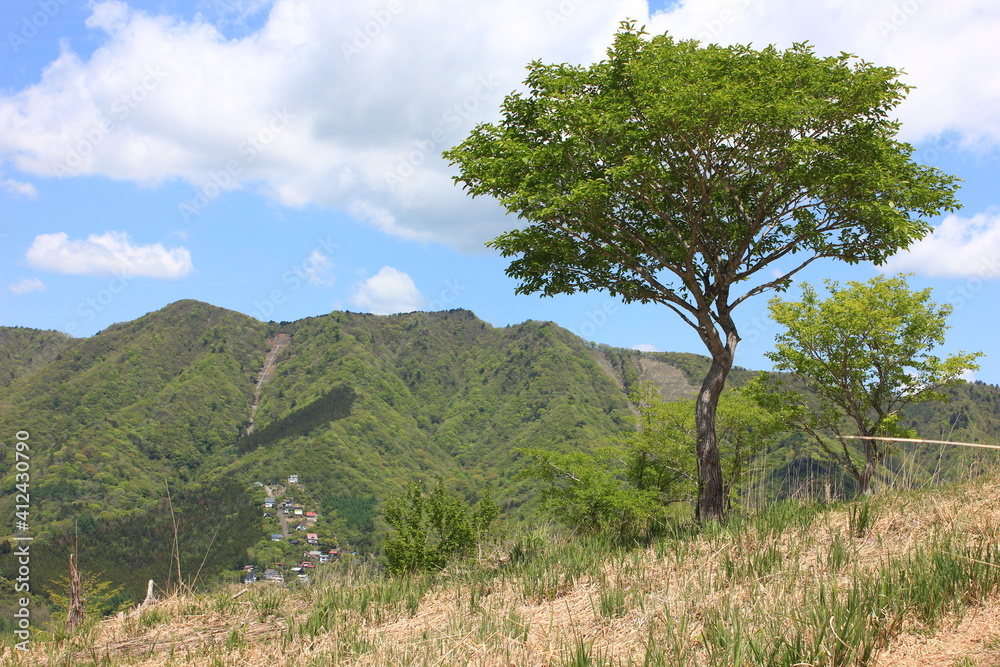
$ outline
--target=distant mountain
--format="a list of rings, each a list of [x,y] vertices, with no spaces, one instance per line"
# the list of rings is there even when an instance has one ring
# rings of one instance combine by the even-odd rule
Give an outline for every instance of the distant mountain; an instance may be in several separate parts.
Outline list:
[[[628,353],[598,350],[552,323],[536,322],[496,329],[466,311],[380,316],[339,312],[291,323],[262,323],[241,314],[194,301],[181,301],[131,322],[115,325],[87,339],[71,339],[54,332],[0,328],[3,387],[0,391],[0,433],[31,433],[31,531],[37,545],[54,544],[73,532],[107,534],[100,543],[128,542],[145,530],[163,531],[168,490],[189,501],[235,484],[249,501],[254,481],[276,482],[297,473],[303,484],[302,499],[330,508],[358,498],[384,499],[414,479],[446,478],[456,488],[472,495],[491,483],[507,510],[515,516],[529,506],[534,490],[514,477],[519,467],[514,449],[520,445],[567,450],[598,447],[623,428],[629,411],[625,389],[648,369],[657,369],[673,395],[688,386],[679,371],[653,360],[636,360]],[[0,451],[0,512],[13,516],[15,486],[13,453],[6,447]],[[169,560],[169,545],[160,531],[120,559]],[[246,528],[249,545],[261,536],[260,520]],[[257,386],[267,356],[270,368],[263,383]],[[271,359],[268,353],[277,340],[285,341]]]
[[[67,335],[54,331],[47,331],[18,327],[0,327],[0,388],[7,386],[16,380],[22,379],[50,362],[68,346],[71,340]]]
[[[185,566],[196,571],[211,543],[205,574],[237,566],[266,530],[260,511],[264,484],[279,485],[291,474],[300,477],[295,499],[323,511],[328,532],[357,541],[372,528],[370,518],[348,519],[362,508],[368,511],[413,480],[442,478],[472,499],[488,485],[510,520],[532,517],[536,488],[516,476],[521,467],[516,447],[592,451],[628,426],[628,391],[638,381],[651,380],[671,399],[693,396],[708,361],[699,355],[640,352],[593,345],[552,323],[532,321],[497,329],[464,310],[382,316],[342,312],[285,323],[269,323],[188,299],[84,339],[71,339],[56,332],[0,327],[0,434],[31,433],[30,530],[37,548],[53,554],[40,559],[40,579],[60,573],[74,533],[82,540],[82,560],[114,579],[162,578],[169,566],[174,521],[181,525],[180,549]],[[1000,391],[984,384],[958,388],[954,406],[922,408],[908,416],[925,433],[994,438],[1000,431]],[[13,517],[16,490],[13,452],[0,449],[0,516]],[[807,445],[793,437],[782,444],[775,461],[790,476],[794,462],[811,454]],[[753,374],[737,368],[731,377],[738,384]],[[0,575],[9,570],[0,547]]]
[[[49,362],[26,373],[3,389],[0,404],[0,433],[12,434],[21,430],[31,433],[33,521],[38,537],[68,529],[81,512],[108,519],[143,510],[163,497],[165,480],[190,481],[214,450],[231,449],[245,418],[266,344],[267,326],[240,314],[192,301],[182,301],[128,323],[113,326],[90,338],[67,340]],[[12,455],[6,448],[2,456],[4,490],[12,489]]]

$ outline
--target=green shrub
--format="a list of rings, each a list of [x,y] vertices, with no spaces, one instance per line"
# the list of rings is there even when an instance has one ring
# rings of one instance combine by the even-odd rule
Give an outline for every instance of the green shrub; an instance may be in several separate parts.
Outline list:
[[[412,483],[402,498],[392,498],[385,504],[384,517],[395,532],[385,541],[384,548],[389,572],[429,571],[442,568],[451,560],[471,553],[499,514],[499,510],[487,489],[473,511],[459,496],[449,494],[440,479],[430,494],[426,493],[422,483]]]

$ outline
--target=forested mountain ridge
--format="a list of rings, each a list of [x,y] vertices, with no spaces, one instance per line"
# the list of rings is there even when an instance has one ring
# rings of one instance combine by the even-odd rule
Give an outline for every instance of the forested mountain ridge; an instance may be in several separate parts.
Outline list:
[[[304,483],[303,500],[323,508],[340,535],[336,509],[360,499],[384,499],[414,479],[446,478],[452,487],[472,496],[491,484],[514,517],[536,491],[514,475],[520,469],[514,447],[526,445],[568,450],[598,447],[623,428],[629,411],[625,388],[640,377],[629,354],[601,353],[553,323],[535,322],[495,329],[466,311],[379,316],[339,312],[289,323],[262,323],[241,314],[194,301],[182,301],[83,339],[69,339],[54,332],[0,328],[0,356],[8,381],[0,391],[0,431],[10,437],[21,430],[31,433],[31,533],[39,550],[78,531],[97,568],[119,572],[109,561],[149,564],[170,559],[168,489],[193,518],[183,525],[195,533],[181,549],[197,569],[196,543],[217,528],[199,506],[224,507],[243,536],[243,550],[262,536],[260,518],[249,524],[243,508],[251,503],[253,483],[298,474]],[[0,509],[12,517],[16,492],[12,449],[0,450]],[[275,357],[273,373],[261,387],[252,436],[246,436],[258,378],[271,341],[281,333],[288,342]],[[234,482],[247,503],[229,506]],[[239,541],[222,526],[219,540],[236,547]],[[39,563],[35,573],[44,581],[45,567]],[[64,567],[62,555],[51,568]]]
[[[295,497],[322,511],[328,533],[355,539],[371,525],[347,520],[347,507],[373,507],[412,480],[442,478],[472,500],[489,485],[510,520],[532,515],[536,486],[516,475],[524,467],[515,450],[518,446],[566,451],[600,448],[630,424],[629,390],[642,380],[655,381],[667,399],[692,397],[706,359],[697,355],[637,352],[590,344],[552,323],[535,321],[495,328],[465,310],[385,316],[340,312],[293,322],[263,323],[239,313],[187,299],[82,340],[28,329],[0,328],[0,432],[8,439],[20,430],[31,433],[31,531],[40,549],[77,531],[106,559],[90,565],[107,571],[110,561],[143,563],[143,576],[168,562],[170,525],[166,491],[174,493],[188,541],[180,547],[192,569],[198,568],[206,541],[215,532],[218,554],[209,567],[231,568],[263,533],[255,482],[277,482],[295,473],[304,484]],[[920,433],[993,441],[1000,432],[1000,389],[969,383],[954,390],[954,404],[927,406],[906,415]],[[10,447],[0,450],[0,512],[12,517],[15,488]],[[278,336],[284,341],[265,384],[256,387],[266,353]],[[793,439],[783,443],[784,473],[798,453],[809,454],[811,448]],[[260,393],[252,435],[246,436],[256,393]],[[734,368],[737,384],[753,374]]]
[[[207,453],[232,445],[243,423],[264,348],[267,326],[237,313],[191,301],[181,301],[129,323],[115,325],[90,338],[71,340],[49,363],[3,388],[0,404],[0,432],[11,435],[19,430],[31,433],[33,512],[37,530],[66,528],[82,512],[107,519],[140,509],[163,495],[164,479],[189,480]],[[4,493],[9,492],[9,466],[4,465]],[[7,464],[11,453],[4,451],[2,464]]]
[[[16,380],[27,376],[46,365],[71,344],[70,336],[54,331],[48,331],[19,327],[0,327],[0,388],[7,386]]]
[[[237,468],[275,475],[299,474],[308,489],[326,486],[340,494],[386,496],[415,478],[444,476],[469,494],[489,483],[502,487],[512,506],[521,503],[511,477],[517,472],[512,448],[528,445],[560,449],[591,448],[604,442],[623,427],[629,408],[622,388],[600,368],[583,341],[551,323],[532,322],[496,329],[464,310],[434,313],[414,313],[384,317],[351,313],[337,313],[292,323],[280,329],[291,334],[291,342],[276,361],[277,370],[262,394],[255,427],[262,429],[321,398],[322,393],[338,386],[350,386],[356,395],[350,416],[302,436],[257,449],[233,464]]]

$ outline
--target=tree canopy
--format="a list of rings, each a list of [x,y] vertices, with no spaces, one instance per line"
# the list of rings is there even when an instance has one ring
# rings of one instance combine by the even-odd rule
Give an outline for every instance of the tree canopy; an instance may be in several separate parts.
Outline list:
[[[456,178],[473,196],[490,195],[525,223],[489,242],[506,257],[513,257],[506,273],[520,281],[517,291],[548,296],[603,289],[627,302],[659,303],[671,309],[698,333],[713,359],[697,403],[700,516],[722,518],[723,493],[714,425],[715,408],[739,340],[732,309],[758,293],[787,288],[794,274],[819,258],[880,262],[930,231],[926,218],[956,207],[956,178],[911,161],[912,147],[893,139],[900,125],[889,114],[908,92],[898,70],[861,61],[847,54],[821,58],[805,43],[787,49],[708,45],[647,34],[627,21],[617,34],[605,60],[589,66],[530,63],[526,90],[506,96],[499,123],[478,125],[464,141],[444,154],[461,169]]]
[[[901,430],[897,424],[900,413],[907,404],[946,399],[939,389],[957,381],[965,372],[979,368],[974,360],[983,354],[959,352],[942,359],[933,352],[944,342],[951,305],[937,305],[931,298],[931,289],[910,291],[904,276],[878,276],[865,283],[850,281],[845,288],[835,281],[824,281],[830,297],[821,300],[813,286],[803,283],[801,301],[771,299],[770,316],[786,329],[777,336],[776,350],[768,354],[776,370],[793,372],[816,397],[808,401],[797,392],[779,388],[778,397],[792,408],[793,423],[813,437],[858,482],[860,490],[867,491],[874,471],[887,454],[885,444],[870,437],[913,437],[913,433]],[[843,439],[836,445],[828,445],[828,434],[840,436],[848,432],[862,437],[863,457],[859,461],[852,445]]]

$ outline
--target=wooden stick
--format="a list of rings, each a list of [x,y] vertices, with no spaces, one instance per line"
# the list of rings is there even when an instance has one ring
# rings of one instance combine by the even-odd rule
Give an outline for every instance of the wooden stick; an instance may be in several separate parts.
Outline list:
[[[908,442],[915,443],[938,444],[964,446],[977,448],[1000,449],[1000,446],[975,443],[923,439],[868,436],[834,436],[840,439],[863,439],[885,441]]]
[[[69,558],[70,598],[70,602],[65,627],[68,634],[73,633],[78,626],[83,622],[83,603],[80,578],[78,570],[75,563],[75,554],[70,553]]]
[[[147,586],[147,593],[145,598],[143,602],[139,605],[139,609],[143,609],[153,603],[155,600],[153,593],[154,584],[154,580],[150,579]]]
[[[178,580],[178,591],[184,588],[188,588],[184,584],[181,573],[181,568],[179,548],[177,522],[172,504],[172,499],[169,490],[169,484],[165,478],[165,483],[173,528],[173,556],[176,560]],[[189,587],[187,592],[190,592]]]

